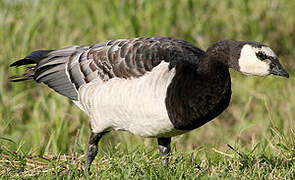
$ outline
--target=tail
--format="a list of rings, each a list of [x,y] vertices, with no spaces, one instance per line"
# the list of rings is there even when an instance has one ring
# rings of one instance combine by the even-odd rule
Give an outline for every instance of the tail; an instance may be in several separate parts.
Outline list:
[[[67,48],[56,50],[41,50],[35,51],[30,54],[23,59],[17,61],[11,64],[10,67],[16,67],[26,65],[32,65],[27,67],[25,73],[18,75],[12,76],[10,77],[12,82],[24,81],[32,79],[39,83],[43,82],[44,83],[57,92],[73,100],[78,100],[78,87],[76,86],[77,82],[71,82],[71,78],[69,73],[67,69],[69,64],[73,58],[79,57],[79,54],[81,54],[89,47],[77,46],[72,46]]]

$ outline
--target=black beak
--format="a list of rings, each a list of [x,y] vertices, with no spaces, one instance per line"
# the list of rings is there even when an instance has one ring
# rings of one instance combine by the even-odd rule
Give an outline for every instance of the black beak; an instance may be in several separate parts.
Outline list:
[[[289,78],[289,74],[283,67],[279,62],[279,60],[276,60],[273,64],[273,65],[270,70],[270,74],[281,76],[288,78]]]

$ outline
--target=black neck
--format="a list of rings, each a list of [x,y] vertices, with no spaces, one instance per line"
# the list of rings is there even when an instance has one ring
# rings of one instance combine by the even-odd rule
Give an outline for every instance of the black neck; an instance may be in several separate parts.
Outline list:
[[[238,70],[239,69],[238,64],[238,60],[240,56],[241,43],[237,41],[225,40],[227,41],[220,41],[214,44],[208,48],[205,54],[203,63],[207,62],[210,66],[207,68],[214,68],[218,67],[231,68]]]
[[[218,115],[227,107],[229,103],[231,90],[230,83],[230,77],[228,69],[223,66],[219,70],[217,67],[217,72],[213,73],[211,71],[212,66],[208,66],[210,70],[204,70],[200,68],[197,69],[193,66],[187,66],[189,65],[182,65],[176,66],[176,73],[171,83],[168,88],[165,102],[170,120],[176,129],[185,130],[189,130],[194,129],[202,125],[211,120]],[[200,63],[199,66],[203,66]]]

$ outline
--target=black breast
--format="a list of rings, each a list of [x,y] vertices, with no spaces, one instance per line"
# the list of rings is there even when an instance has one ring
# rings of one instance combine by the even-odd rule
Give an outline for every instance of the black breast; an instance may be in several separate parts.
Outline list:
[[[216,67],[213,73],[208,72],[204,73],[200,73],[197,68],[191,65],[182,64],[176,67],[176,73],[171,83],[168,88],[166,97],[165,101],[168,114],[171,121],[175,128],[181,130],[191,130],[199,127],[203,125],[219,115],[228,107],[230,101],[231,95],[231,83],[230,76],[228,68],[224,67]]]

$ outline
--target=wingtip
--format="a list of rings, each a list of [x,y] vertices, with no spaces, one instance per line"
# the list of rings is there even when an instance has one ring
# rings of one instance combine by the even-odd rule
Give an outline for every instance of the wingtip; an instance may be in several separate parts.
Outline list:
[[[17,66],[17,62],[19,61],[17,61],[13,62],[13,63],[9,65],[9,67],[13,67]]]
[[[32,79],[29,77],[24,77],[25,74],[20,74],[22,75],[18,75],[10,76],[9,78],[9,82],[16,82],[28,80]]]
[[[28,80],[30,79],[23,78],[21,79],[10,79],[9,82],[19,82]]]
[[[23,58],[23,59],[18,60],[14,62],[11,64],[10,63],[10,67],[16,67],[24,65],[33,64],[34,64],[36,63],[32,60],[27,58]]]

